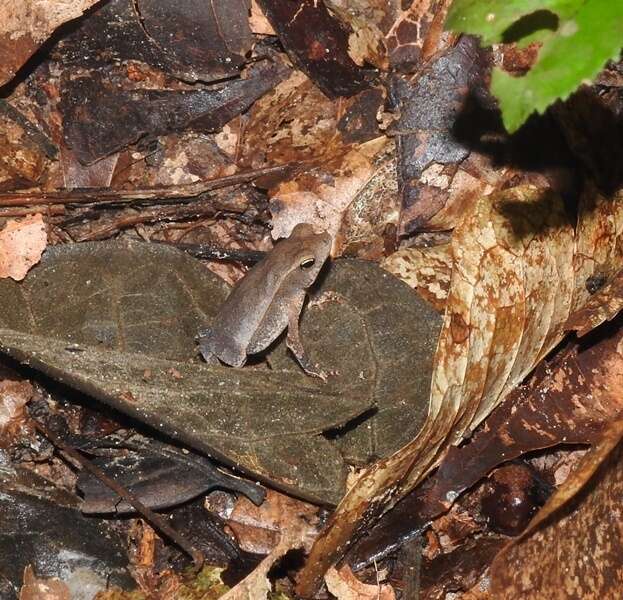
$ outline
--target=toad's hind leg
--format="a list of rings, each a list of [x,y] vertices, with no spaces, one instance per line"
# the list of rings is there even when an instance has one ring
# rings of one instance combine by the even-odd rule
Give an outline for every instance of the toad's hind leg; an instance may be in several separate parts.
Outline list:
[[[300,299],[290,305],[288,309],[288,330],[286,342],[288,348],[292,351],[303,370],[310,375],[318,377],[324,381],[327,380],[328,374],[317,365],[310,360],[305,351],[300,337],[299,320],[300,315],[305,298],[302,294]]]

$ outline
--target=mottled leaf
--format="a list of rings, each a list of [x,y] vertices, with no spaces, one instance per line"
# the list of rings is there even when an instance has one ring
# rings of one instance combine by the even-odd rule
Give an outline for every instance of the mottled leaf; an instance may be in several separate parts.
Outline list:
[[[452,255],[450,243],[437,246],[419,248],[415,247],[401,249],[389,256],[381,262],[381,266],[416,290],[418,294],[429,302],[440,314],[444,311],[450,285],[452,262]]]

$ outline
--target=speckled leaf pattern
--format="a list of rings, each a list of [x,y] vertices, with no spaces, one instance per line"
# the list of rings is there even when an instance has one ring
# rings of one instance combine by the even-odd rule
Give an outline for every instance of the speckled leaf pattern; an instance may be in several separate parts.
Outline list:
[[[450,243],[437,246],[427,247],[414,247],[401,249],[384,259],[381,263],[382,268],[390,272],[413,288],[434,307],[440,313],[444,312],[449,290],[452,267],[452,253]]]

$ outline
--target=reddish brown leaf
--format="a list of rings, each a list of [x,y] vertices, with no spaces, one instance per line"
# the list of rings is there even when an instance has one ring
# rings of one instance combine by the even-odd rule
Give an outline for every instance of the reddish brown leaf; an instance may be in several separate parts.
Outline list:
[[[492,567],[492,592],[494,597],[506,600],[527,600],[580,598],[584,600],[620,598],[620,586],[623,579],[623,533],[620,516],[622,510],[623,486],[623,472],[619,466],[623,456],[623,422],[615,421],[604,433],[603,440],[585,456],[580,466],[555,493],[534,519],[529,529],[518,539],[514,541],[497,556]]]
[[[32,396],[33,392],[32,386],[27,381],[20,381],[2,380],[0,383],[0,446],[5,446],[9,445],[14,437],[21,432],[27,420],[27,415],[25,406]]]
[[[296,66],[308,75],[321,90],[330,97],[353,95],[369,86],[363,72],[348,54],[348,30],[328,12],[323,0],[303,0],[299,2],[288,0],[259,0],[260,6],[275,30],[288,54]]]

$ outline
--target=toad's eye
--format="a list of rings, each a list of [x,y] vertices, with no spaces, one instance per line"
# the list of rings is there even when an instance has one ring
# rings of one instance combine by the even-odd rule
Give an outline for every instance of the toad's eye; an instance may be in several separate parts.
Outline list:
[[[300,268],[304,270],[309,268],[313,266],[315,262],[315,258],[313,257],[307,257],[303,259],[302,259],[300,263]]]

